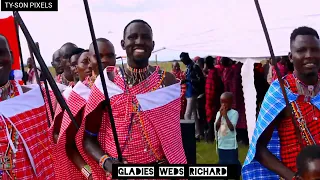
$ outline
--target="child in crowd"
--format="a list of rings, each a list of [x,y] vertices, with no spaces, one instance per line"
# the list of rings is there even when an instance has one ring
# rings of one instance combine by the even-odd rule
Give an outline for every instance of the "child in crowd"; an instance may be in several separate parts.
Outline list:
[[[238,157],[238,146],[236,136],[237,135],[236,130],[236,126],[238,121],[239,115],[237,111],[231,108],[233,100],[233,94],[230,92],[225,92],[220,96],[221,107],[219,111],[216,116],[215,124],[214,124],[217,140],[217,148],[219,159],[219,164],[227,165],[232,164],[238,165],[238,176],[240,176],[241,168],[241,164]]]
[[[301,180],[319,180],[320,178],[320,146],[316,145],[311,145],[313,146],[308,146],[301,151],[297,157],[296,163],[297,165],[297,169],[298,171],[294,179]]]

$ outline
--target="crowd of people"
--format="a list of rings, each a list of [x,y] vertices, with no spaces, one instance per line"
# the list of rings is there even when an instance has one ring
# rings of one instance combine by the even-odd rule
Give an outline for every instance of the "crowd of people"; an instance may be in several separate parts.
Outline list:
[[[26,85],[21,85],[11,78],[12,56],[7,38],[0,34],[0,179],[112,179],[112,164],[126,163],[131,164],[186,164],[187,160],[182,142],[180,120],[194,120],[196,125],[195,130],[195,138],[210,143],[216,142],[219,164],[236,164],[239,168],[239,178],[241,166],[238,155],[238,143],[249,145],[242,84],[241,69],[243,64],[226,57],[196,57],[192,60],[187,52],[180,53],[180,60],[186,67],[186,72],[181,70],[179,60],[172,63],[172,73],[164,71],[158,66],[150,66],[149,59],[154,47],[152,27],[144,20],[132,20],[124,29],[121,45],[127,56],[127,64],[116,66],[116,57],[114,45],[106,38],[96,38],[98,53],[94,48],[93,42],[86,48],[81,48],[70,42],[65,43],[53,53],[51,62],[56,74],[55,79],[59,92],[55,92],[55,88],[47,87],[46,74],[36,68],[32,58],[28,59]],[[276,69],[269,60],[265,63],[256,63],[254,67],[255,85],[257,93],[257,118],[256,127],[242,171],[242,179],[320,179],[320,172],[318,167],[320,155],[319,146],[319,99],[320,83],[319,79],[320,61],[320,43],[318,33],[310,27],[299,27],[292,32],[290,39],[290,52],[288,56],[277,57]],[[71,118],[55,96],[60,92],[71,112]],[[98,55],[100,56],[103,75],[99,73]],[[286,104],[286,96],[282,95],[281,86],[285,89],[289,104]],[[284,81],[278,81],[277,68]],[[105,85],[107,87],[109,102],[104,93]],[[119,150],[123,158],[119,160]],[[112,120],[116,128],[114,130]]]
[[[86,48],[81,48],[70,42],[66,43],[53,53],[52,64],[56,74],[55,81],[72,114],[71,118],[65,110],[65,107],[56,100],[54,88],[50,87],[46,88],[46,74],[35,68],[32,58],[28,59],[26,85],[20,86],[10,75],[12,60],[8,41],[5,36],[0,35],[0,83],[1,87],[0,112],[0,127],[1,139],[0,146],[1,168],[0,175],[1,179],[112,179],[112,164],[122,163],[137,164],[186,164],[187,162],[182,142],[180,123],[180,101],[181,89],[179,81],[172,73],[163,70],[157,66],[149,66],[149,58],[154,47],[153,34],[151,27],[148,23],[142,20],[132,20],[124,29],[121,45],[127,55],[127,65],[116,66],[116,56],[114,46],[109,40],[102,38],[97,38],[98,53],[94,49],[93,43]],[[111,112],[108,108],[98,67],[97,53],[100,57],[111,107]],[[115,137],[111,122],[112,118],[115,124],[117,137]],[[72,123],[72,119],[76,121],[78,128]],[[122,156],[122,160],[120,162],[118,148]],[[37,86],[37,79],[41,81]],[[167,117],[162,117],[165,112]],[[153,101],[156,95],[157,100]],[[37,73],[39,77],[35,77]]]

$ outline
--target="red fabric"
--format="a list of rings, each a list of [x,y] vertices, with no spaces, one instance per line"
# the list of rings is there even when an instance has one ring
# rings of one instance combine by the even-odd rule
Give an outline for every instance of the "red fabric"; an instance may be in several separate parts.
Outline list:
[[[279,69],[281,76],[282,77],[284,77],[288,72],[287,66],[282,64],[279,62],[278,61],[277,65]],[[277,79],[277,75],[274,67],[272,67],[272,81],[276,80]]]
[[[295,131],[294,125],[292,122],[290,115],[288,118],[282,119],[278,129],[280,140],[280,147],[281,147],[280,151],[282,163],[287,167],[296,173],[297,168],[296,167],[296,158],[301,150]],[[320,123],[312,118],[315,117],[320,118],[320,110],[308,102],[297,100],[297,104],[308,127],[313,137],[318,145],[320,142]],[[290,89],[293,93],[297,93],[296,81],[293,75],[287,75],[286,79],[290,87]],[[306,145],[305,141],[303,140],[304,145]]]
[[[15,24],[13,16],[9,16],[8,18],[0,19],[0,27],[4,27],[2,28],[0,28],[0,34],[6,37],[8,41],[11,52],[12,50],[13,59],[12,70],[19,70],[21,69],[20,64],[20,54],[18,41],[16,31]]]
[[[63,169],[61,170],[60,156],[57,149],[57,145],[54,141],[54,130],[55,126],[59,126],[59,124],[61,124],[64,112],[64,111],[61,107],[59,103],[57,103],[55,112],[54,116],[54,120],[52,122],[50,127],[48,131],[48,135],[51,145],[51,151],[54,161],[54,165],[55,171],[59,176],[59,174],[61,171],[65,171],[65,169]],[[67,102],[66,98],[65,101]]]
[[[187,101],[185,96],[186,92],[186,84],[181,84],[181,103],[180,118],[183,119],[184,119],[184,115],[186,110]],[[173,75],[174,74],[177,79],[181,80],[185,80],[186,78],[185,72],[180,70],[181,71],[172,71]]]
[[[234,85],[232,79],[234,77],[234,73],[232,65],[231,67],[223,67],[222,74],[222,80],[224,84],[224,88],[225,92],[232,92],[233,88],[234,88],[233,85]]]
[[[57,144],[56,147],[56,154],[59,158],[59,168],[58,172],[56,172],[57,179],[78,179],[76,180],[86,179],[73,163],[69,160],[66,150],[67,136],[70,132],[70,131],[74,130],[74,125],[71,120],[67,113],[64,113],[60,131],[59,135],[59,139]],[[67,102],[68,106],[70,109],[73,115],[76,119],[78,123],[81,122],[82,117],[83,114],[81,113],[86,104],[86,100],[81,97],[80,95],[73,91],[72,91]],[[76,132],[71,132],[72,134],[76,134]]]
[[[165,156],[169,163],[185,164],[186,160],[183,149],[182,144],[179,113],[180,109],[180,99],[177,99],[172,102],[164,106],[154,109],[148,111],[144,111],[140,114],[144,123],[144,130],[146,131],[151,142],[152,149],[155,149],[156,153],[160,158]],[[130,123],[130,119],[131,113],[125,113],[128,112],[132,112],[133,107],[131,101],[137,102],[135,95],[149,92],[159,83],[158,66],[157,69],[148,79],[129,89],[129,93],[122,94],[111,97],[111,105],[113,108],[113,114],[119,140],[120,146],[123,149],[128,132],[128,127]],[[155,155],[151,154],[149,148],[145,152],[146,141],[142,135],[138,115],[136,114],[133,119],[137,123],[133,123],[131,137],[127,144],[127,145],[123,152],[123,158],[132,164],[153,163],[156,161]],[[106,179],[105,173],[91,157],[87,155],[83,147],[83,138],[87,116],[94,111],[99,111],[99,105],[104,98],[103,94],[94,84],[86,108],[85,117],[76,137],[77,146],[81,154],[91,167],[94,179]],[[113,157],[117,157],[117,155],[111,127],[107,113],[103,110],[103,118],[98,138],[102,149],[108,154]],[[124,81],[116,71],[117,76],[115,76],[114,83],[122,89],[124,90]],[[165,118],[162,114],[166,114]]]
[[[232,92],[234,96],[233,107],[234,108],[238,111],[239,115],[239,117],[236,128],[241,129],[247,129],[247,124],[245,110],[244,96],[243,93],[242,78],[241,73],[242,63],[238,63],[234,65],[233,66],[233,74],[231,92]]]
[[[218,71],[215,67],[214,69],[210,69],[208,72],[208,75],[206,79],[205,91],[206,101],[206,106],[205,104],[207,122],[209,122],[214,119],[220,107],[220,97],[223,92],[223,90],[220,83],[218,83],[222,81],[218,75]]]
[[[49,104],[48,95],[46,92],[45,87],[43,82],[41,82],[42,86],[41,91],[42,89],[43,94],[45,95],[44,98],[45,105],[47,113],[48,113],[50,124],[54,123],[53,122],[52,116]],[[54,109],[55,101],[56,101],[53,91],[49,90],[49,94],[51,101],[52,107],[53,105],[53,111]]]
[[[17,140],[17,148],[18,150],[15,156],[16,161],[14,169],[10,172],[11,176],[15,177],[15,179],[55,179],[52,158],[49,150],[50,144],[47,133],[48,128],[45,107],[41,105],[41,107],[28,110],[24,112],[11,117],[8,117],[16,127],[26,142],[29,148],[30,152],[35,164],[37,175],[36,177],[33,170],[23,142],[20,136]],[[6,134],[5,125],[1,120],[0,125],[0,152],[6,152],[8,145],[8,140]],[[13,140],[17,132],[10,124],[9,119],[4,119],[9,126],[9,131],[12,130],[13,131],[12,138]],[[1,179],[12,179],[5,173],[0,174]]]

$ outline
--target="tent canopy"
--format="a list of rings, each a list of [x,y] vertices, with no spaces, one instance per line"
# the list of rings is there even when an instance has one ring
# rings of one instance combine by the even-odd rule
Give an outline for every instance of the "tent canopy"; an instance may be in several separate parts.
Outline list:
[[[196,2],[192,0],[160,0],[156,1],[140,0],[125,0],[121,1],[113,0],[89,0],[92,16],[97,37],[105,37],[114,43],[117,55],[126,55],[119,44],[123,36],[123,28],[130,21],[137,18],[146,20],[152,27],[156,44],[155,49],[164,47],[168,49],[158,52],[160,60],[170,60],[179,58],[179,52],[184,51],[190,52],[191,56],[210,54],[215,55],[241,58],[246,57],[266,57],[270,56],[264,35],[253,0],[204,0]],[[42,55],[49,66],[53,52],[66,42],[70,41],[84,48],[88,48],[91,41],[84,8],[82,1],[75,0],[59,1],[59,12],[20,12],[35,41],[39,42]],[[320,0],[260,0],[260,4],[270,35],[273,47],[276,55],[287,55],[289,50],[289,39],[291,31],[300,26],[309,26],[320,31],[320,17],[319,10]],[[25,39],[21,36],[22,47],[24,59],[28,57],[28,48]],[[1,12],[1,18],[8,17],[11,13]]]

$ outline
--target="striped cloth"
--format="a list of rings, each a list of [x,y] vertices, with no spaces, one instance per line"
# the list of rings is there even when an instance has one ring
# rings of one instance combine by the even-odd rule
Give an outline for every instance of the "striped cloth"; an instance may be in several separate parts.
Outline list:
[[[156,162],[156,158],[152,152],[145,139],[144,130],[148,136],[152,148],[160,158],[166,157],[169,163],[174,164],[186,164],[186,159],[182,143],[180,124],[180,92],[181,94],[180,84],[176,84],[153,91],[151,90],[158,85],[160,80],[159,75],[159,67],[144,81],[130,88],[128,93],[125,93],[124,81],[115,68],[116,75],[112,83],[104,70],[109,95],[120,145],[123,150],[123,158],[132,164],[146,164]],[[104,98],[100,77],[98,76],[92,88],[90,96],[86,105],[84,119],[78,132],[76,139],[77,146],[79,151],[91,168],[94,179],[106,179],[106,174],[90,156],[86,152],[83,146],[83,140],[86,123],[90,122],[90,118],[100,118],[91,116],[99,110],[102,115],[102,122],[98,137],[102,150],[112,157],[117,157],[117,153],[114,141],[111,127],[108,115],[105,111],[101,112],[100,105]],[[142,111],[140,115],[144,125],[139,121],[139,115],[136,113],[133,119],[132,130],[130,137],[127,143],[128,129],[130,122],[130,118],[133,106],[132,101],[139,102]]]
[[[252,139],[246,159],[243,166],[242,173],[243,180],[247,179],[249,180],[253,179],[257,180],[262,179],[279,179],[280,177],[274,173],[262,166],[259,162],[254,159],[256,151],[256,145],[258,139],[262,133],[276,117],[286,106],[285,101],[283,97],[279,81],[275,80],[271,85],[267,93],[266,94],[262,104]],[[279,159],[281,159],[280,154],[280,141],[278,132],[275,128],[272,137],[267,147],[270,151],[272,153]],[[292,102],[297,100],[298,95],[293,93],[289,89],[285,88],[288,96],[289,102]],[[320,109],[320,94],[319,94],[311,99],[311,103]]]
[[[31,90],[13,98],[0,102],[0,157],[2,161],[6,151],[11,151],[11,154],[8,155],[11,159],[14,166],[10,171],[10,175],[0,169],[0,179],[43,179],[55,179],[53,165],[51,155],[48,148],[50,144],[47,133],[48,127],[47,122],[46,111],[39,86],[30,86]]]
[[[74,138],[76,134],[76,129],[69,116],[65,111],[64,113],[58,140],[56,147],[56,154],[59,158],[59,170],[56,174],[56,179],[78,179],[76,180],[86,179],[73,163],[68,157],[67,150],[66,152],[67,137],[75,139]],[[90,92],[90,88],[86,87],[80,80],[71,91],[67,104],[76,120],[79,125],[82,119],[82,113],[86,103],[88,97]]]

